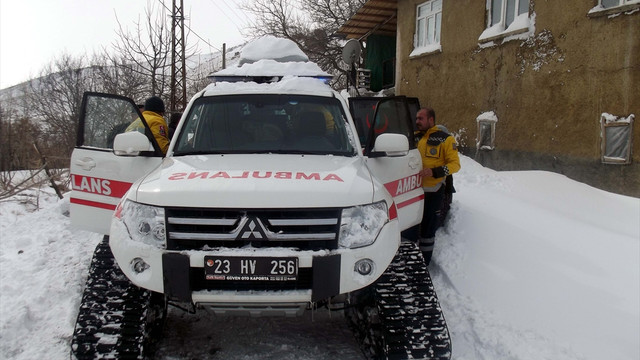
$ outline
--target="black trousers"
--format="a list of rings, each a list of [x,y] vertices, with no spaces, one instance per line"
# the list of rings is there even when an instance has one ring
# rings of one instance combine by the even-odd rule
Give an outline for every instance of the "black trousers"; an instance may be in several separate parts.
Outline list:
[[[439,190],[435,192],[425,192],[424,210],[420,230],[420,238],[427,239],[435,238],[435,234],[439,226],[438,215],[438,211],[441,209],[444,198],[445,186],[441,186]]]

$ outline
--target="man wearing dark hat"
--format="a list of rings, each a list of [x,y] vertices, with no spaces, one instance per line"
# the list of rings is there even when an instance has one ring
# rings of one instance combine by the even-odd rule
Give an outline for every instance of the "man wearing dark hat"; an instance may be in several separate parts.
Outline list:
[[[168,128],[165,120],[163,117],[165,110],[164,103],[162,99],[156,96],[152,96],[145,101],[144,108],[142,114],[163,153],[166,154],[169,145]],[[133,131],[144,133],[145,129],[142,121],[138,118],[127,127],[126,132]]]

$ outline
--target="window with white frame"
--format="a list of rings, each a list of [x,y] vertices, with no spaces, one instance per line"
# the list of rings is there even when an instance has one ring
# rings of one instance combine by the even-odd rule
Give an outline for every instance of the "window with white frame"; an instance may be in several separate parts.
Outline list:
[[[478,41],[488,41],[497,38],[528,31],[530,22],[529,17],[529,4],[530,0],[487,0],[487,6],[490,6],[487,10],[488,17],[487,28],[480,37]]]
[[[640,3],[640,0],[600,0],[600,6],[601,6],[606,9],[622,6],[630,4],[635,4]]]
[[[600,120],[602,141],[601,148],[603,163],[620,164],[627,164],[631,163],[631,156],[634,115],[632,114],[626,117],[615,116],[607,113],[603,113]]]
[[[603,15],[610,15],[616,13],[635,10],[640,8],[640,0],[597,0],[596,6],[589,11],[588,15],[595,17]]]
[[[528,14],[529,4],[529,0],[491,0],[490,5],[491,5],[490,20],[490,26],[501,24],[505,29],[509,27],[519,15]]]
[[[431,0],[417,6],[416,13],[416,32],[414,36],[414,50],[410,56],[437,51],[441,50],[440,43],[440,39],[442,16],[442,4],[443,0]]]

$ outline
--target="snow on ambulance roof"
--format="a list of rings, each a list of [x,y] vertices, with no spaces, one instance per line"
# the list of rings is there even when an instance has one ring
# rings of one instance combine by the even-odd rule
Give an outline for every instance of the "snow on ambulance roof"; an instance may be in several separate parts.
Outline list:
[[[265,59],[270,59],[282,62],[308,62],[308,58],[294,42],[288,39],[278,38],[268,35],[248,43],[241,51],[239,66]]]
[[[316,63],[310,62],[308,58],[293,41],[266,35],[249,43],[242,49],[240,59],[237,65],[219,71],[210,76],[213,81],[254,81],[259,78],[259,82],[278,81],[281,77],[289,75],[320,78],[326,80],[333,76],[325,72]]]
[[[203,96],[238,94],[254,94],[275,93],[284,94],[288,93],[302,95],[326,96],[331,97],[335,96],[334,92],[329,85],[326,84],[324,80],[311,77],[285,76],[278,81],[258,83],[256,82],[234,82],[222,81],[210,84],[204,89]]]

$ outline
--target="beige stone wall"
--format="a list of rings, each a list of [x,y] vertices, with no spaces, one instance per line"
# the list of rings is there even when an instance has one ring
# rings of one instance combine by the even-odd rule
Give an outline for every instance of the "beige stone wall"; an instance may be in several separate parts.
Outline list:
[[[451,131],[461,134],[461,145],[474,154],[477,128],[475,117],[486,111],[494,111],[498,118],[496,129],[496,154],[516,153],[545,162],[561,159],[565,164],[589,164],[583,174],[601,166],[600,114],[604,112],[622,116],[634,113],[633,165],[607,165],[605,170],[619,177],[638,176],[640,163],[640,11],[613,17],[588,17],[588,11],[596,5],[596,0],[531,0],[530,13],[535,14],[535,35],[525,40],[514,40],[483,48],[479,46],[478,38],[485,28],[486,19],[485,0],[443,0],[443,20],[441,30],[442,52],[409,58],[413,46],[416,6],[424,0],[398,0],[397,62],[396,91],[397,95],[418,96],[422,105],[430,105],[436,110],[438,122],[446,125]],[[640,195],[640,180],[626,179],[624,186],[637,188],[618,192]],[[494,164],[501,164],[494,154],[484,154],[484,158],[491,157]],[[545,169],[554,165],[541,163],[537,167]],[[504,162],[502,168],[518,168]],[[509,156],[509,161],[517,163],[518,157]],[[534,162],[528,167],[537,168]],[[560,169],[562,173],[571,171]]]

